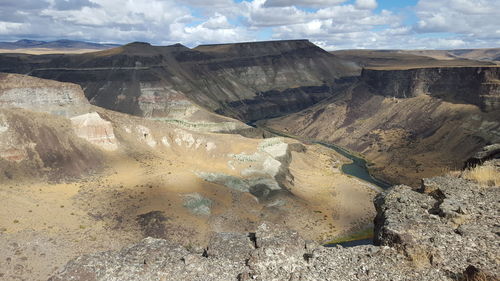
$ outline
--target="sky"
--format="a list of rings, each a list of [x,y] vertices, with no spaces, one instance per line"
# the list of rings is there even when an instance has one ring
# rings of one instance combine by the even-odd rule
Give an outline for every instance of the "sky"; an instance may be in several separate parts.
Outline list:
[[[154,45],[166,45],[179,43],[192,47],[202,44],[291,39],[306,39],[328,50],[343,49],[446,49],[500,47],[500,0],[284,0],[185,0],[181,1],[167,0],[0,0],[0,41],[15,41],[20,39],[49,40],[65,39],[120,44],[136,41],[148,42]]]

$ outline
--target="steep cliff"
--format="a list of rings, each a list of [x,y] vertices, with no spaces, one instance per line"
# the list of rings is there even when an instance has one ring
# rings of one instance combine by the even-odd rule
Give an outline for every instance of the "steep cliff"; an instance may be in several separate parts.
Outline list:
[[[362,154],[373,164],[370,168],[376,174],[394,183],[400,182],[415,185],[421,176],[435,176],[448,169],[461,168],[467,159],[487,145],[500,142],[500,67],[472,67],[462,68],[453,68],[430,68],[403,70],[364,70],[359,81],[335,96],[301,112],[268,121],[267,126],[303,137],[335,143]]]
[[[488,112],[500,109],[500,67],[465,67],[443,68],[437,67],[435,68],[426,68],[402,70],[373,70],[367,69],[363,70],[361,77],[362,81],[368,86],[371,92],[388,97],[401,98],[409,98],[421,95],[427,95],[448,102],[453,103],[470,104],[478,106],[483,111]]]
[[[74,134],[72,125],[67,118],[89,110],[91,106],[85,97],[83,91],[78,85],[47,80],[21,75],[0,73],[0,129],[0,167],[2,171],[0,175],[0,182],[20,178],[40,178],[47,177],[52,180],[59,180],[69,177],[77,177],[99,169],[103,163],[103,158],[99,150]]]
[[[246,121],[281,115],[303,109],[331,95],[331,89],[336,78],[357,74],[360,70],[355,64],[343,61],[325,51],[306,40],[259,42],[200,46],[190,49],[179,44],[161,47],[153,46],[146,43],[133,43],[117,48],[94,53],[75,55],[28,56],[24,55],[0,55],[0,71],[8,72],[27,73],[34,76],[79,84],[92,104],[109,109],[146,117],[176,118],[176,115],[191,111],[199,105],[210,110]]]
[[[90,105],[81,88],[77,85],[69,83],[62,83],[20,75],[0,73],[0,108],[22,108],[37,111],[39,111],[61,115],[71,115],[71,111],[78,110],[83,110]]]

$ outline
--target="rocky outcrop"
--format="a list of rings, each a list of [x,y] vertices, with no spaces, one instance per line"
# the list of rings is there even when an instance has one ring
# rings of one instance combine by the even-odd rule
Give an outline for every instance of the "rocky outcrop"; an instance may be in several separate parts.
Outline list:
[[[265,200],[268,197],[276,193],[290,188],[293,183],[293,177],[290,173],[289,166],[291,159],[291,151],[305,148],[300,144],[296,143],[291,145],[285,142],[283,138],[279,137],[265,139],[259,142],[256,153],[250,154],[245,153],[235,154],[229,154],[230,159],[227,163],[230,168],[235,171],[239,171],[240,177],[223,173],[197,172],[197,175],[205,181],[220,184],[232,189],[242,192],[249,192],[257,198]],[[193,138],[192,143],[195,143]]]
[[[196,104],[208,109],[247,121],[281,115],[302,109],[331,95],[331,88],[336,78],[358,74],[360,69],[354,64],[343,61],[306,40],[291,40],[285,41],[257,42],[201,46],[191,49],[179,44],[160,47],[152,46],[146,43],[132,43],[121,47],[100,52],[75,55],[30,56],[0,55],[0,72],[29,73],[34,76],[79,84],[92,104],[109,109],[140,116],[177,119],[181,116],[191,115],[192,111],[196,111]]]
[[[19,182],[27,178],[34,179],[46,177],[50,180],[58,181],[68,178],[78,177],[100,169],[104,159],[98,149],[85,140],[77,137],[70,121],[62,117],[20,109],[0,109],[0,126],[7,128],[0,133],[0,177],[0,184],[8,180]]]
[[[397,186],[378,196],[375,202],[378,214],[375,223],[375,241],[379,246],[360,246],[348,248],[337,247],[327,248],[305,240],[295,232],[265,223],[261,224],[255,233],[246,234],[228,233],[215,233],[205,250],[188,250],[165,240],[149,238],[118,252],[108,252],[82,256],[68,263],[63,270],[49,280],[186,280],[498,280],[500,273],[498,262],[498,226],[500,219],[496,201],[499,195],[500,187],[483,188],[463,179],[448,177],[425,179],[418,191],[405,186]]]
[[[0,182],[4,179],[17,179],[27,176],[35,177],[46,176],[52,180],[58,180],[68,177],[73,177],[88,173],[100,167],[102,160],[102,156],[85,142],[87,141],[107,150],[113,150],[117,148],[111,123],[101,119],[97,113],[86,114],[70,118],[74,116],[86,112],[91,107],[80,86],[69,83],[64,83],[22,75],[0,73],[0,166],[4,172],[0,177]],[[85,139],[81,141],[78,137]]]
[[[77,108],[82,109],[90,105],[79,85],[68,83],[62,83],[54,81],[36,78],[23,75],[0,73],[0,108],[21,108],[60,115],[72,115],[71,111]]]
[[[497,199],[500,194],[500,187],[485,188],[459,178],[447,177],[438,177],[423,180],[421,188],[417,191],[411,189],[405,186],[397,186],[374,200],[377,211],[375,235],[375,244],[393,247],[403,252],[412,262],[421,267],[437,267],[444,272],[453,273],[461,272],[470,265],[496,273],[500,273],[500,268],[498,262],[498,254],[494,249],[498,249],[498,225],[500,218],[497,206]]]
[[[106,150],[115,150],[119,147],[113,131],[113,127],[110,121],[103,120],[97,112],[93,112],[73,117],[70,119],[72,123],[74,129],[77,135],[78,136]]]
[[[500,143],[496,143],[494,144],[488,145],[484,147],[465,162],[464,168],[471,167],[476,165],[481,164],[488,160],[498,158],[500,158]]]

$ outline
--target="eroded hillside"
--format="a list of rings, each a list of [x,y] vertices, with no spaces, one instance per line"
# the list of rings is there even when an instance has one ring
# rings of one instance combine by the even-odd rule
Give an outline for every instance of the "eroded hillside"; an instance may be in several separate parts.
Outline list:
[[[453,68],[427,68],[404,70],[364,70],[359,81],[329,100],[298,113],[268,121],[266,125],[279,130],[304,137],[335,143],[362,154],[373,163],[371,170],[376,174],[393,183],[405,183],[415,185],[421,177],[436,176],[447,170],[462,168],[466,160],[483,147],[500,141],[500,67],[455,67]]]
[[[188,128],[181,124],[132,116],[96,107],[85,101],[82,89],[75,85],[12,74],[2,74],[0,121],[0,197],[5,199],[0,207],[0,266],[0,274],[8,279],[22,278],[42,281],[70,259],[82,254],[117,249],[148,236],[167,239],[195,249],[205,244],[212,233],[254,231],[259,223],[264,220],[298,230],[302,235],[321,242],[371,227],[375,209],[369,204],[378,191],[375,187],[342,174],[338,167],[347,160],[323,147],[303,144],[295,140],[278,137],[264,139],[248,138],[238,134],[213,132],[198,127]],[[221,117],[225,122],[232,119]]]

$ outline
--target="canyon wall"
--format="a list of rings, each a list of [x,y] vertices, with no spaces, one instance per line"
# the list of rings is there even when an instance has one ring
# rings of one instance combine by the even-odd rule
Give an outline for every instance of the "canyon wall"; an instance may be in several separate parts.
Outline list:
[[[401,70],[379,70],[363,69],[361,77],[362,80],[374,94],[398,98],[408,98],[415,97],[419,95],[428,95],[449,102],[454,103],[473,104],[488,112],[500,109],[500,67],[450,67],[446,68],[438,67],[433,68],[428,68]]]
[[[103,156],[97,147],[88,142],[90,136],[81,131],[89,124],[79,124],[79,134],[75,136],[75,126],[67,119],[91,110],[91,106],[78,85],[53,81],[21,75],[0,73],[0,167],[2,171],[0,175],[0,182],[8,180],[23,178],[47,178],[51,180],[62,180],[68,177],[77,177],[100,169],[103,161]],[[91,138],[96,139],[103,137],[99,125],[94,124],[94,131]],[[112,135],[113,131],[112,126],[105,129]]]
[[[364,70],[360,80],[349,87],[336,93],[336,96],[300,112],[267,121],[267,126],[298,136],[334,143],[363,154],[373,164],[369,167],[373,173],[393,183],[418,184],[419,178],[434,176],[450,169],[462,168],[466,161],[485,146],[500,142],[500,67],[454,67],[452,68],[432,68],[401,70]]]
[[[0,55],[0,71],[22,73],[27,73],[34,76],[79,84],[92,104],[109,109],[140,116],[175,119],[201,107],[246,121],[278,116],[303,109],[331,95],[335,78],[359,74],[359,68],[353,63],[343,61],[306,40],[284,40],[286,41],[256,42],[215,45],[204,45],[191,49],[178,44],[170,46],[158,47],[143,43],[132,43],[121,47],[100,52],[76,55],[29,56],[8,54]]]

